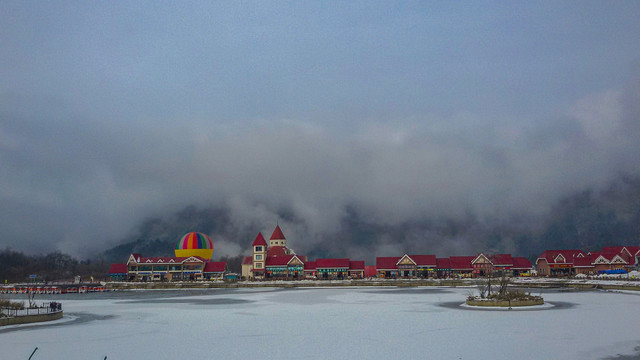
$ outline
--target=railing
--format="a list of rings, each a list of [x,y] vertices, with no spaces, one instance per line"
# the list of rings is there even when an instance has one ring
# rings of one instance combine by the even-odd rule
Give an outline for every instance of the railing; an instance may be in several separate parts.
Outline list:
[[[40,306],[30,307],[26,307],[23,309],[4,307],[0,307],[0,314],[5,317],[17,317],[22,316],[37,315],[57,312],[62,311],[62,304],[55,302],[51,302],[49,303],[44,303]]]

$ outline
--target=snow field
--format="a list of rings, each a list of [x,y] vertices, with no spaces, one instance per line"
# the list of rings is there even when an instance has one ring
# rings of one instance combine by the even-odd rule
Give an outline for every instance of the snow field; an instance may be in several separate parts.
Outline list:
[[[358,288],[309,288],[211,291],[203,295],[194,295],[187,292],[167,297],[166,293],[141,292],[139,297],[123,297],[116,293],[108,299],[61,300],[66,313],[85,320],[52,326],[48,324],[16,330],[0,330],[0,357],[4,359],[26,359],[36,346],[40,348],[33,359],[131,359],[215,358],[310,359],[344,358],[359,359],[418,358],[465,359],[489,358],[494,359],[560,358],[567,359],[598,359],[619,354],[633,354],[636,346],[640,345],[640,323],[635,315],[640,307],[640,295],[620,292],[550,292],[542,294],[546,301],[573,304],[532,311],[488,311],[466,309],[451,303],[462,304],[471,289],[449,288]]]

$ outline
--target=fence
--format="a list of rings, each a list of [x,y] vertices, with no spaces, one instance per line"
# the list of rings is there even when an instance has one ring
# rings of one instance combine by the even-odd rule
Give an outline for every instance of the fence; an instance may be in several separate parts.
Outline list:
[[[24,309],[20,309],[5,307],[0,307],[0,314],[5,317],[16,317],[25,316],[46,314],[51,313],[62,311],[62,304],[55,302],[48,303],[44,303],[40,306],[30,307],[25,307]]]

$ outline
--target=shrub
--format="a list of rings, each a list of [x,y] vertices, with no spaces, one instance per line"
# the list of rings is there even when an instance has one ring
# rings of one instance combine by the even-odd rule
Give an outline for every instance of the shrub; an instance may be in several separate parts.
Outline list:
[[[0,299],[0,308],[5,308],[16,309],[20,310],[24,309],[24,302],[19,302],[13,301],[6,299]]]

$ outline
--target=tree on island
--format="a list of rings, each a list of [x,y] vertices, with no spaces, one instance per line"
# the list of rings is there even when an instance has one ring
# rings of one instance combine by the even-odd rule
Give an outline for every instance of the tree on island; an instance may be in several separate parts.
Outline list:
[[[488,276],[486,282],[478,285],[479,296],[469,295],[467,299],[469,301],[476,301],[493,302],[508,301],[509,303],[512,301],[537,301],[542,300],[542,297],[533,295],[529,292],[525,292],[515,289],[510,289],[509,285],[512,280],[503,273],[498,282],[498,287],[497,292],[492,290],[492,278]]]

